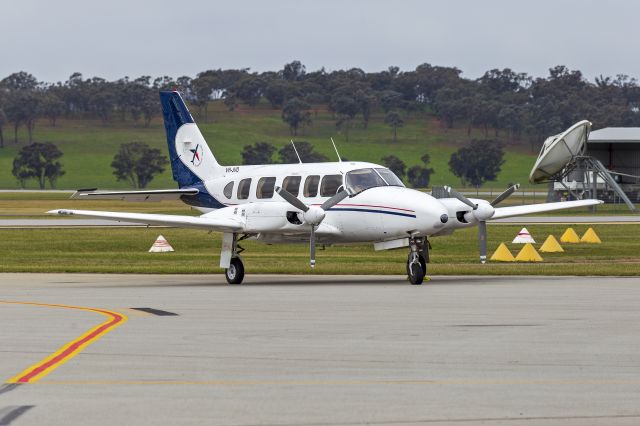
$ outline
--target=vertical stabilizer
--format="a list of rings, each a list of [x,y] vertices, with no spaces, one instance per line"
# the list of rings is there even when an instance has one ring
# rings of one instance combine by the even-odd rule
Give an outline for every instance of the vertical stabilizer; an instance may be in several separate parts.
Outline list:
[[[220,174],[221,168],[206,142],[203,136],[181,97],[177,91],[161,91],[160,96],[167,139],[170,161],[174,180],[182,187],[195,185],[200,182],[214,178]]]

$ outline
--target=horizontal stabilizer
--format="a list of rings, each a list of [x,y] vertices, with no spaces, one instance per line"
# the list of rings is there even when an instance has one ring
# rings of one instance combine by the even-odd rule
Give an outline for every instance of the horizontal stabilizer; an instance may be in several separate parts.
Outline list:
[[[198,194],[199,190],[195,188],[187,188],[185,189],[155,190],[139,191],[97,191],[93,189],[86,190],[82,189],[77,190],[71,197],[73,199],[111,200],[116,200],[138,202],[156,202],[164,200],[177,200],[184,196],[194,196]]]
[[[224,232],[233,232],[243,230],[243,223],[238,220],[223,215],[222,208],[205,216],[168,215],[166,214],[151,214],[82,210],[77,210],[61,209],[48,211],[47,214],[54,214],[70,216],[78,216],[87,217],[117,221],[138,223],[150,225],[170,226],[203,229]]]
[[[495,212],[490,220],[508,217],[547,212],[565,209],[589,206],[598,205],[604,202],[600,200],[596,200],[591,199],[587,200],[580,200],[538,204],[514,206],[495,208]]]

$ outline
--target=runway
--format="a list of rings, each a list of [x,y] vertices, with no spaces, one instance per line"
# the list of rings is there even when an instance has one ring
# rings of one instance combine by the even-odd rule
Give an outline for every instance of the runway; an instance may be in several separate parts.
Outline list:
[[[0,425],[75,424],[190,424],[243,425],[444,424],[448,425],[509,424],[546,425],[639,424],[640,415],[640,279],[597,277],[435,277],[423,286],[410,286],[403,277],[248,275],[243,285],[228,286],[221,275],[0,274],[0,373],[3,383],[42,363],[71,342],[84,341],[78,352],[32,382],[0,385]],[[90,332],[111,319],[121,314],[123,320],[100,335]]]

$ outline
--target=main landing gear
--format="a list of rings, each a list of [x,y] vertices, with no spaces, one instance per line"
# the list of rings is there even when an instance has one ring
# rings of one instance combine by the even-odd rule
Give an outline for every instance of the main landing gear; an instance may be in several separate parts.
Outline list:
[[[418,285],[422,284],[427,270],[426,264],[429,262],[429,243],[427,239],[423,237],[410,237],[409,242],[410,252],[407,261],[407,273],[410,283],[414,285]]]
[[[223,243],[223,257],[225,254],[225,243],[229,242],[231,243],[227,250],[231,257],[229,261],[228,267],[225,268],[225,278],[229,284],[238,284],[242,283],[245,273],[244,265],[239,254],[245,250],[237,243],[249,237],[247,234],[240,237],[233,233],[232,239],[227,237]]]

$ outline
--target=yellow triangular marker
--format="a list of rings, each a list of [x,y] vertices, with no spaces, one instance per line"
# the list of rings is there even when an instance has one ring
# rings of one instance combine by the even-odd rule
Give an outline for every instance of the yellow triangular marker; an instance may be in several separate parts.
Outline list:
[[[539,250],[541,252],[551,253],[556,252],[564,252],[564,250],[557,240],[553,235],[549,235]]]
[[[581,241],[580,240],[577,234],[573,228],[569,227],[562,235],[560,241],[564,243],[578,243]]]
[[[520,251],[515,258],[517,262],[518,261],[527,262],[539,262],[543,261],[542,257],[538,253],[531,243],[527,243]]]
[[[503,241],[498,247],[489,260],[495,261],[508,262],[514,262],[515,258],[514,257],[507,247]]]
[[[580,240],[580,242],[585,243],[601,243],[600,239],[593,229],[593,228],[590,227],[585,233]]]

